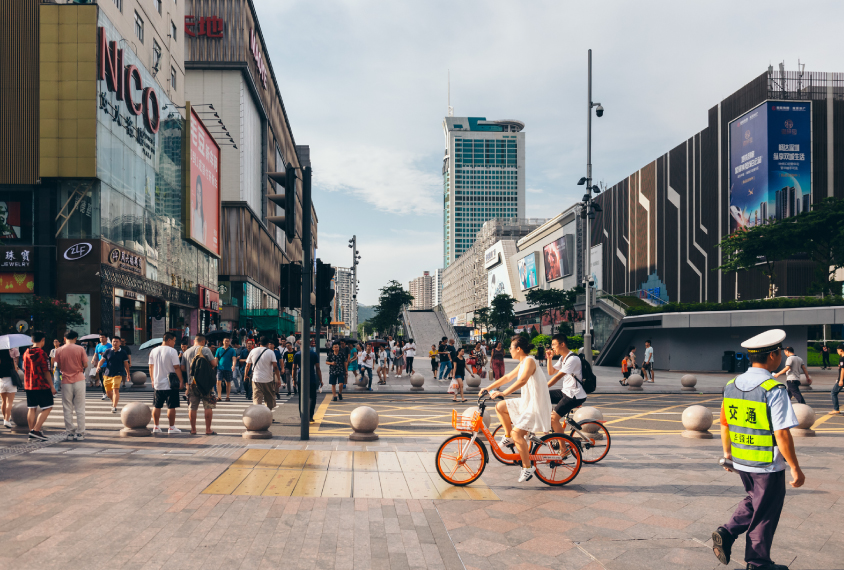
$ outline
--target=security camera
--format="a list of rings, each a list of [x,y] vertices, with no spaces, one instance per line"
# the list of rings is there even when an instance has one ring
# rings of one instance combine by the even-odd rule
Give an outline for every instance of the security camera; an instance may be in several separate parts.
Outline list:
[[[596,113],[597,117],[602,117],[604,112],[604,109],[601,104],[597,104],[596,109]]]

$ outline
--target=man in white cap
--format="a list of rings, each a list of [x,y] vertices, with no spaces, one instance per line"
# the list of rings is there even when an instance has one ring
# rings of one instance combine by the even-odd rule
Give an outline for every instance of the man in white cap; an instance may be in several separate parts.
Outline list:
[[[804,475],[799,466],[789,429],[798,423],[790,402],[785,386],[773,379],[772,372],[779,368],[782,358],[782,343],[786,336],[784,330],[772,329],[743,342],[741,346],[747,350],[752,367],[726,384],[721,411],[721,438],[725,458],[732,461],[732,468],[738,471],[747,494],[737,507],[730,521],[712,534],[714,553],[722,564],[729,564],[732,545],[741,534],[746,533],[745,561],[747,570],[787,570],[786,566],[772,563],[770,551],[783,506],[786,490],[785,468],[787,462],[791,471],[791,486],[797,488],[804,484]]]

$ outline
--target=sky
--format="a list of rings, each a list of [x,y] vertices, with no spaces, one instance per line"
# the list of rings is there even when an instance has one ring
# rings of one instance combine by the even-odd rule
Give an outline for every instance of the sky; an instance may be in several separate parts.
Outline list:
[[[442,124],[447,111],[448,73],[454,114],[525,122],[526,217],[553,217],[583,196],[575,182],[585,174],[586,147],[587,49],[593,49],[593,99],[606,109],[603,118],[593,118],[593,179],[611,186],[706,127],[708,110],[773,65],[796,71],[799,59],[807,71],[842,72],[839,41],[844,3],[813,1],[810,9],[796,2],[585,2],[480,0],[405,2],[378,0],[320,1],[306,0],[253,0],[296,143],[310,145],[313,170],[313,197],[318,219],[318,257],[334,266],[349,267],[352,255],[347,241],[356,234],[361,258],[359,303],[377,304],[379,289],[394,279],[407,286],[408,280],[443,266],[443,210],[442,160],[445,142]]]

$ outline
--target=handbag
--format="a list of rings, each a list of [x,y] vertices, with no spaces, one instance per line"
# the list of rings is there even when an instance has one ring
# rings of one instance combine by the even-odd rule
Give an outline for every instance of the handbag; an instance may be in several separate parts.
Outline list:
[[[447,393],[452,394],[456,394],[459,387],[456,378],[452,379],[451,383],[450,383],[448,388]]]

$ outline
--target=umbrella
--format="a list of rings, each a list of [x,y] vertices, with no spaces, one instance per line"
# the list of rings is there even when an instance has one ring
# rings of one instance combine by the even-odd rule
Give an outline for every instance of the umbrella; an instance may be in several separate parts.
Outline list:
[[[99,334],[90,334],[84,336],[79,339],[80,342],[85,341],[95,340],[99,340]]]
[[[139,348],[141,351],[156,347],[164,343],[163,338],[155,338],[157,339],[152,339],[142,344]]]
[[[8,349],[26,346],[30,346],[33,344],[30,336],[21,334],[9,334],[0,336],[0,349]]]
[[[219,330],[213,331],[208,333],[204,335],[207,341],[212,342],[220,341],[224,338],[231,338],[233,333],[229,331],[224,331]]]

